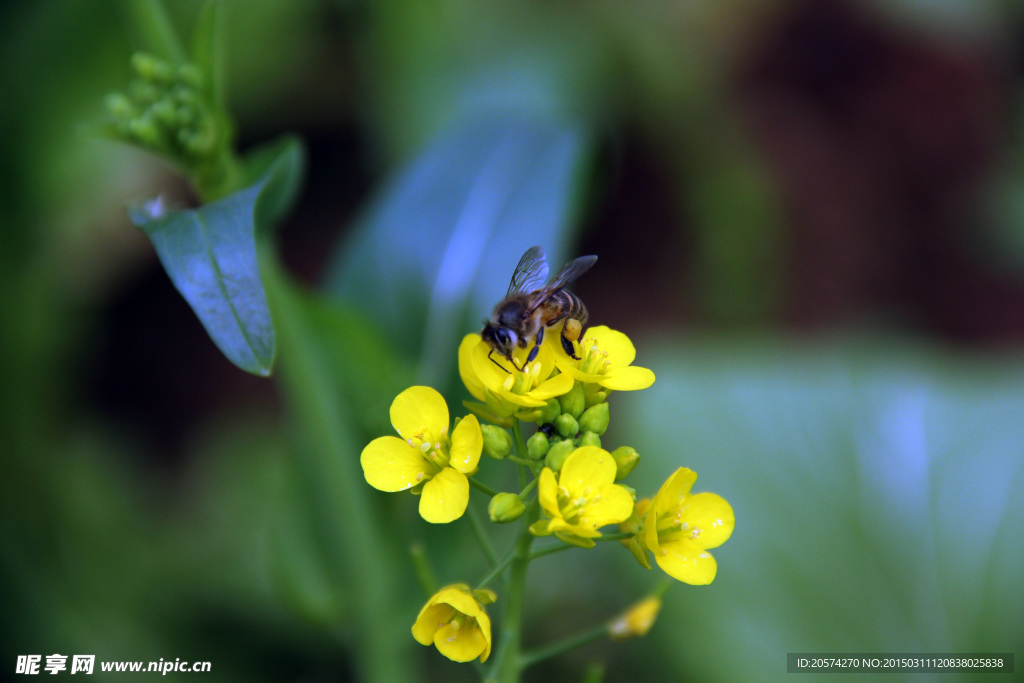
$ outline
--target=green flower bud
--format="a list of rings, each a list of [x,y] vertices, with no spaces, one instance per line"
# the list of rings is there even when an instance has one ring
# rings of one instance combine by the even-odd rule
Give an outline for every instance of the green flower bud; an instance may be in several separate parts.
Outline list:
[[[110,114],[119,119],[130,119],[136,117],[138,112],[130,99],[122,93],[111,93],[106,96],[104,101],[106,108]]]
[[[558,399],[560,404],[562,413],[568,413],[575,419],[579,418],[585,408],[585,398],[582,383],[577,381],[569,392]]]
[[[146,107],[150,106],[160,98],[162,94],[160,89],[148,82],[136,80],[129,85],[130,96],[136,103]]]
[[[484,454],[493,459],[500,460],[504,458],[510,453],[512,446],[512,438],[507,430],[488,424],[484,424],[480,426],[483,434],[483,450]]]
[[[527,441],[527,456],[533,460],[539,460],[545,456],[549,449],[549,441],[547,436],[542,432],[538,431],[531,436]]]
[[[585,406],[588,408],[603,402],[607,399],[609,392],[610,391],[601,389],[593,393],[587,393],[585,396]]]
[[[526,508],[524,503],[517,494],[504,492],[494,496],[489,503],[488,508],[488,513],[491,520],[496,523],[506,523],[515,521],[523,514]]]
[[[632,472],[640,461],[640,455],[633,447],[623,446],[614,450],[611,454],[616,464],[616,481],[622,480]]]
[[[579,424],[573,416],[567,413],[562,413],[555,421],[555,425],[556,429],[560,435],[566,438],[574,438],[580,429]]]
[[[174,76],[174,69],[170,64],[150,54],[141,52],[137,52],[131,56],[131,66],[140,77],[147,81],[168,83],[172,81]]]
[[[128,125],[131,135],[144,145],[160,148],[164,146],[164,141],[161,130],[156,121],[148,113],[144,113],[137,118],[131,120]]]
[[[155,119],[168,128],[172,128],[177,126],[177,121],[175,107],[172,101],[168,98],[164,98],[154,103],[148,110]]]
[[[173,89],[172,94],[176,101],[183,105],[188,105],[192,106],[200,104],[200,98],[197,92],[193,88],[183,85],[178,85]]]
[[[592,446],[601,447],[601,440],[599,435],[591,431],[585,431],[581,436],[578,442],[578,446],[582,447],[585,446]]]
[[[545,465],[556,472],[560,471],[561,467],[565,460],[576,448],[571,440],[563,440],[551,446],[546,454]]]
[[[202,71],[195,65],[190,63],[186,63],[178,67],[178,79],[183,83],[197,89],[201,88],[204,80]]]
[[[600,436],[604,434],[608,427],[610,414],[608,404],[602,402],[587,408],[581,416],[579,422],[580,430],[592,432]]]
[[[561,412],[561,407],[558,399],[553,398],[546,401],[546,406],[542,409],[540,423],[543,424],[552,424]]]

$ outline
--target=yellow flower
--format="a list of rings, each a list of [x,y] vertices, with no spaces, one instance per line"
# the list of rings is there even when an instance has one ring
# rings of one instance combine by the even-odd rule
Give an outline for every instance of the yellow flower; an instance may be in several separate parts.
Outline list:
[[[524,420],[536,420],[548,400],[569,393],[574,383],[572,376],[564,373],[556,373],[555,352],[546,344],[542,344],[535,360],[527,365],[522,365],[530,350],[517,348],[513,356],[517,366],[522,367],[523,371],[518,370],[497,354],[489,356],[492,348],[477,334],[470,334],[465,336],[459,348],[459,370],[461,378],[471,394],[485,405],[467,404],[470,409],[488,419],[500,424],[514,415]]]
[[[471,591],[466,584],[453,584],[443,588],[430,598],[421,610],[412,628],[413,637],[423,645],[434,644],[440,653],[456,662],[468,662],[479,657],[481,662],[486,661],[491,651],[491,630],[490,621],[479,598],[483,598],[483,603],[495,601],[494,593],[490,591]]]
[[[650,369],[630,365],[636,356],[635,347],[625,334],[604,326],[595,326],[587,329],[584,337],[579,340],[578,360],[573,359],[564,352],[560,345],[553,345],[556,363],[560,370],[585,383],[598,385],[609,390],[638,390],[650,387],[655,382],[655,375]]]
[[[565,542],[582,547],[592,547],[595,542],[591,539],[601,536],[599,527],[627,520],[633,509],[633,497],[624,487],[614,484],[616,469],[615,462],[607,451],[595,446],[584,446],[577,449],[566,458],[558,476],[549,468],[544,468],[539,478],[538,493],[539,502],[548,519],[536,521],[530,528],[531,533],[540,536],[553,534]]]
[[[706,492],[691,494],[690,490],[697,478],[697,474],[687,468],[679,468],[662,486],[652,501],[645,515],[638,537],[642,545],[652,552],[657,563],[667,574],[682,582],[695,585],[707,585],[714,580],[718,564],[708,550],[719,546],[729,538],[735,526],[734,512],[726,500],[715,494]]]
[[[476,472],[483,446],[482,432],[477,417],[470,415],[460,421],[448,438],[449,412],[443,397],[431,387],[415,386],[400,393],[391,405],[390,414],[392,424],[401,437],[385,436],[371,441],[361,453],[361,463],[366,481],[377,490],[393,492],[411,489],[413,494],[422,494],[418,511],[427,522],[448,523],[462,516],[468,504],[469,486],[467,476]]]
[[[620,615],[608,623],[609,636],[614,640],[619,641],[646,635],[655,622],[662,604],[660,597],[650,596],[633,605]]]

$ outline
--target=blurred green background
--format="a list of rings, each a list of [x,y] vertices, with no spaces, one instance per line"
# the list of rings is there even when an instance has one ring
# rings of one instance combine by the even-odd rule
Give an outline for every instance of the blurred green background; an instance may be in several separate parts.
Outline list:
[[[398,390],[421,381],[440,388],[455,411],[467,393],[458,385],[454,350],[501,296],[520,253],[539,242],[557,264],[579,254],[598,253],[600,262],[576,287],[597,323],[627,331],[658,378],[652,390],[614,395],[609,443],[636,446],[644,460],[629,482],[647,496],[678,466],[688,466],[736,509],[737,531],[716,554],[720,573],[711,588],[675,587],[649,637],[613,647],[592,646],[526,673],[526,680],[579,680],[588,661],[605,662],[607,680],[775,680],[785,678],[786,652],[1023,652],[1024,606],[1024,417],[1024,142],[1020,100],[1024,69],[1024,18],[1017,3],[993,0],[627,2],[441,2],[329,0],[226,2],[228,86],[243,150],[291,130],[305,139],[309,161],[305,194],[277,237],[282,260],[299,284],[283,305],[282,372],[269,382],[244,374],[222,358],[168,280],[144,235],[128,223],[124,203],[163,192],[186,205],[189,191],[166,167],[141,152],[87,135],[81,125],[103,119],[103,96],[128,82],[130,54],[141,45],[124,2],[0,3],[0,389],[0,679],[13,678],[17,654],[94,654],[102,660],[206,660],[213,680],[365,680],[366,576],[358,568],[368,552],[386,558],[381,603],[404,635],[422,602],[404,550],[424,542],[440,581],[475,580],[485,569],[466,527],[428,528],[415,514],[415,499],[370,491],[356,462],[363,443],[389,431],[386,408]],[[531,574],[526,644],[542,644],[612,615],[656,582],[621,547],[610,545],[540,560]],[[411,677],[473,680],[476,674],[401,636],[385,644]],[[188,36],[202,3],[168,2],[175,24]],[[377,535],[351,535],[351,514],[367,511]]]

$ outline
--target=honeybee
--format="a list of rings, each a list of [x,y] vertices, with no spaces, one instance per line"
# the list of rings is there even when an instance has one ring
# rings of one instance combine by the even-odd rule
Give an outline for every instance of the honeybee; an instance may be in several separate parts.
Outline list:
[[[535,344],[526,360],[527,364],[536,358],[546,329],[564,321],[560,339],[567,354],[578,360],[572,342],[577,340],[588,317],[586,307],[580,299],[565,288],[593,266],[597,259],[595,255],[581,256],[568,263],[544,285],[549,270],[543,249],[539,246],[533,246],[524,253],[514,271],[506,297],[495,307],[490,320],[486,321],[480,337],[492,348],[487,357],[504,370],[510,372],[491,356],[496,351],[518,370],[524,369],[515,364],[513,352],[517,346],[524,349],[532,338]]]

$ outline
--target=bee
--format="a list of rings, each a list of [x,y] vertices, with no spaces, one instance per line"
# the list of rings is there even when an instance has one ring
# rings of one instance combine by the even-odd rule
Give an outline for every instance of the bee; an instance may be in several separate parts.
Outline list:
[[[580,299],[565,288],[593,266],[597,259],[595,255],[581,256],[568,263],[544,285],[549,270],[543,249],[539,246],[533,246],[524,253],[515,269],[505,298],[495,307],[490,320],[486,321],[480,336],[491,348],[487,358],[509,373],[492,355],[496,351],[518,370],[524,369],[515,364],[513,353],[516,347],[525,348],[532,338],[535,344],[526,360],[527,364],[536,358],[546,329],[562,322],[561,343],[567,354],[578,360],[572,342],[577,340],[588,317],[586,307]]]

